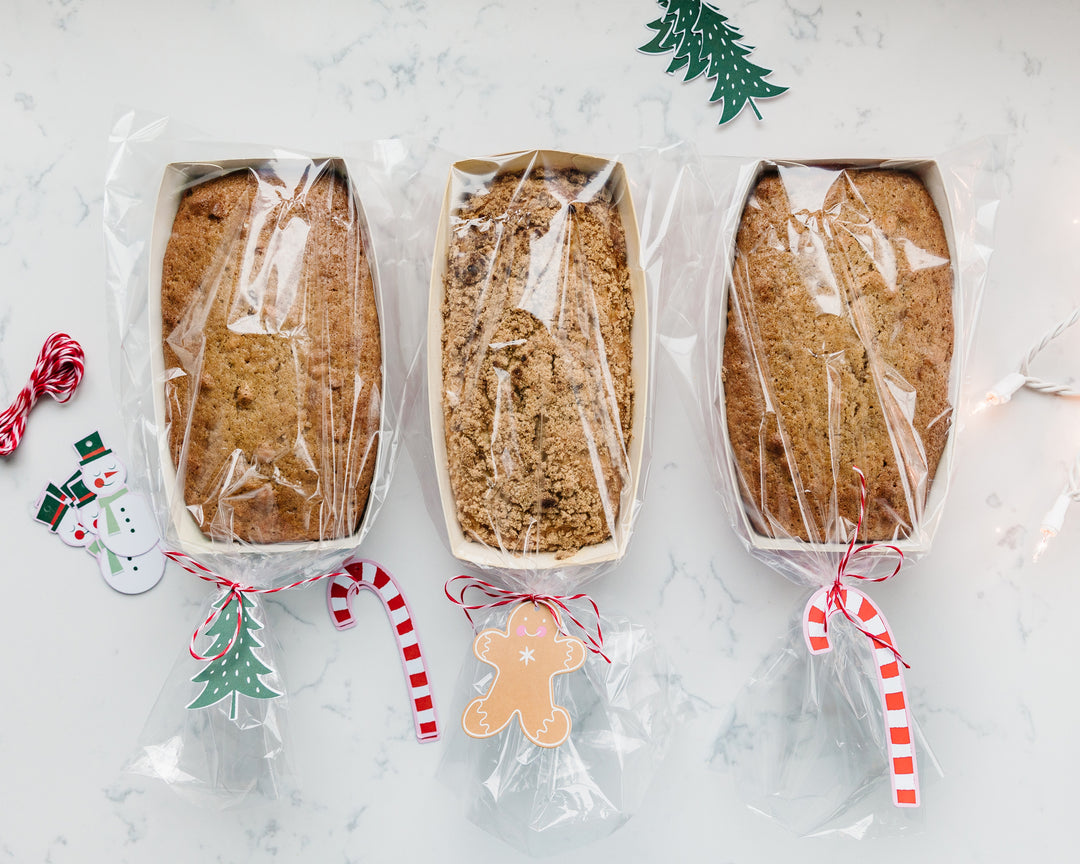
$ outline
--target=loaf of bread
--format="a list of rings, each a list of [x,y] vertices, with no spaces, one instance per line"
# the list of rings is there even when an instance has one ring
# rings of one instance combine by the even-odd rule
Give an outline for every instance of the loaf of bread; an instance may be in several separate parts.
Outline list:
[[[952,273],[944,225],[926,188],[915,174],[897,170],[842,170],[800,167],[762,176],[746,204],[737,235],[723,355],[723,386],[729,439],[738,469],[742,496],[757,531],[769,537],[796,538],[817,543],[846,541],[859,516],[859,481],[852,468],[863,470],[867,484],[866,512],[860,541],[903,539],[918,525],[951,425],[949,382],[953,346]]]
[[[466,538],[516,554],[547,552],[566,558],[583,547],[610,539],[620,514],[620,498],[630,479],[628,455],[634,397],[631,334],[634,311],[624,230],[611,182],[596,174],[534,166],[525,171],[502,171],[453,211],[444,282],[442,346],[442,404],[450,484],[460,525]]]
[[[179,204],[162,265],[161,295],[167,429],[170,449],[186,506],[203,533],[212,539],[263,544],[345,538],[357,531],[367,502],[376,461],[381,415],[382,363],[379,321],[360,217],[347,181],[330,167],[312,165],[292,187],[268,170],[239,170],[188,188]]]

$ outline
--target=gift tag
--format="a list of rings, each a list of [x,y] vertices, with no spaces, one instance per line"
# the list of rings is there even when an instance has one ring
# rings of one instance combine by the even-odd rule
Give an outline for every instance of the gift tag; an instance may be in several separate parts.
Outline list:
[[[134,556],[146,553],[159,542],[160,536],[155,519],[145,499],[126,488],[126,468],[113,451],[105,446],[98,431],[73,444],[81,457],[79,468],[84,486],[95,494],[100,509],[98,532],[101,543],[118,556]]]
[[[368,591],[379,597],[392,625],[408,687],[417,739],[422,742],[439,740],[440,730],[432,694],[427,667],[412,615],[399,584],[389,572],[374,562],[353,556],[344,562],[344,571],[334,575],[328,585],[327,598],[331,618],[337,630],[346,630],[356,625],[357,621],[352,612],[352,599],[361,591]]]
[[[43,491],[35,507],[35,519],[48,527],[50,531],[69,546],[88,547],[95,538],[93,532],[82,520],[73,500],[64,490],[49,482]]]
[[[97,561],[100,574],[111,588],[125,594],[142,593],[155,586],[165,571],[165,557],[159,545],[160,536],[155,519],[144,498],[126,489],[126,470],[116,455],[103,444],[100,434],[96,431],[73,444],[81,459],[78,469],[60,486],[48,483],[36,505],[35,517],[68,545],[84,547]]]
[[[919,807],[919,790],[917,766],[912,734],[912,723],[902,669],[903,662],[895,648],[894,639],[883,614],[868,596],[853,588],[825,586],[814,593],[808,602],[803,617],[804,638],[811,655],[821,655],[833,649],[827,630],[829,618],[838,612],[848,619],[869,641],[877,673],[886,733],[886,741],[894,804],[899,807]]]
[[[193,710],[210,706],[230,697],[229,718],[236,720],[239,695],[254,699],[271,699],[282,695],[261,679],[275,671],[260,659],[258,650],[264,647],[254,632],[264,627],[258,618],[255,599],[238,590],[225,592],[214,604],[209,624],[202,634],[214,638],[210,650],[206,655],[191,651],[193,657],[206,662],[205,666],[191,678],[192,682],[204,685],[202,692],[186,708]]]
[[[504,630],[490,629],[482,631],[475,639],[473,649],[477,658],[495,668],[495,675],[487,694],[469,703],[462,717],[463,731],[475,738],[485,738],[498,734],[516,717],[524,735],[536,745],[549,748],[557,747],[565,741],[571,730],[571,718],[565,709],[554,702],[554,677],[581,668],[585,659],[585,643],[561,632],[559,618],[553,609],[544,603],[525,601],[514,608]]]

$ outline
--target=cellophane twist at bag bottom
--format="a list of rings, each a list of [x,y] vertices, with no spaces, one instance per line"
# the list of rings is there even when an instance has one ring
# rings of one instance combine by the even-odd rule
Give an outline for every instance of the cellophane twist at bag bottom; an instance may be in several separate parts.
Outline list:
[[[136,463],[170,557],[217,588],[152,712],[131,767],[201,802],[224,807],[254,797],[277,797],[290,774],[284,741],[287,697],[263,596],[344,575],[343,565],[371,526],[389,488],[409,376],[415,367],[419,329],[394,287],[403,253],[395,214],[385,208],[391,149],[375,147],[369,157],[317,157],[270,146],[221,142],[190,132],[169,118],[132,111],[118,118],[112,134],[105,203],[108,299],[114,339],[113,369]]]
[[[858,837],[917,824],[922,778],[935,774],[938,764],[917,731],[906,686],[902,633],[894,632],[873,596],[873,583],[893,578],[928,552],[942,512],[958,450],[957,435],[964,412],[963,373],[990,258],[1001,142],[985,141],[930,159],[759,160],[705,159],[701,165],[715,196],[703,199],[697,240],[702,250],[702,265],[675,286],[660,326],[661,340],[678,369],[731,522],[751,555],[811,591],[782,647],[737,698],[732,731],[722,742],[726,762],[738,767],[739,786],[752,807],[803,834],[838,830]]]
[[[479,826],[530,854],[546,854],[586,843],[620,826],[641,802],[685,701],[653,637],[641,628],[604,614],[582,590],[590,580],[615,571],[627,548],[643,497],[650,445],[649,397],[652,378],[652,294],[671,264],[664,241],[677,219],[677,189],[684,161],[682,149],[612,158],[543,150],[453,161],[435,236],[428,319],[428,435],[418,437],[414,453],[434,520],[445,530],[452,555],[483,575],[451,579],[446,593],[468,612],[478,634],[462,674],[459,697],[463,714],[441,774],[466,800],[467,813]]]

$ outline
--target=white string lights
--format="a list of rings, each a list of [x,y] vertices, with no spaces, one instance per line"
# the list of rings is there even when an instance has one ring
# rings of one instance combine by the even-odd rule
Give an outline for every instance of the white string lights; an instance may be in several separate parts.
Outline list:
[[[1037,562],[1039,558],[1045,551],[1049,541],[1061,531],[1069,505],[1073,502],[1080,502],[1080,455],[1079,453],[1069,473],[1065,488],[1059,495],[1052,506],[1043,517],[1040,529],[1041,536],[1033,556],[1033,561]]]
[[[1030,349],[1021,362],[1017,370],[1009,373],[989,390],[984,398],[975,408],[976,413],[991,407],[1008,402],[1017,391],[1023,387],[1042,393],[1056,396],[1075,397],[1080,396],[1080,390],[1068,385],[1046,381],[1031,375],[1029,371],[1030,365],[1036,356],[1051,342],[1080,320],[1080,305],[1067,318],[1063,320]]]
[[[975,408],[975,413],[1010,401],[1014,394],[1023,388],[1048,395],[1073,398],[1080,397],[1080,389],[1067,384],[1051,382],[1034,376],[1030,373],[1030,365],[1038,354],[1049,344],[1080,320],[1080,306],[1078,306],[1027,352],[1017,369],[1004,377],[988,391],[985,397]],[[1080,454],[1078,454],[1068,474],[1065,487],[1043,518],[1040,527],[1040,538],[1033,556],[1035,562],[1044,553],[1050,540],[1062,530],[1069,505],[1074,502],[1080,502]]]

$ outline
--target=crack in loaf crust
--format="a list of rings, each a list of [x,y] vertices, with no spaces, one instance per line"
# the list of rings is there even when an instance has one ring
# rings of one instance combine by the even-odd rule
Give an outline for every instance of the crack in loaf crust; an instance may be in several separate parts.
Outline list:
[[[449,476],[459,522],[466,537],[513,553],[553,552],[562,557],[610,538],[619,515],[621,491],[630,478],[628,457],[633,403],[631,328],[634,311],[623,225],[609,183],[595,190],[597,174],[534,167],[529,171],[499,173],[481,193],[469,196],[453,216],[444,286],[442,346],[443,408]]]
[[[953,347],[952,274],[944,228],[929,193],[915,174],[890,170],[851,170],[837,173],[820,211],[793,213],[784,182],[777,173],[762,176],[745,208],[738,233],[723,358],[723,377],[729,438],[739,471],[742,495],[759,533],[820,542],[843,542],[859,515],[859,485],[852,466],[864,471],[868,487],[867,510],[860,541],[906,538],[921,513],[952,423],[948,384]]]
[[[203,533],[215,539],[265,543],[346,538],[359,528],[375,468],[381,409],[381,343],[373,286],[357,213],[346,180],[326,169],[306,173],[294,190],[275,177],[246,169],[204,182],[186,191],[178,208],[162,266],[162,316],[166,378],[166,419],[173,462],[182,478],[185,502]]]

